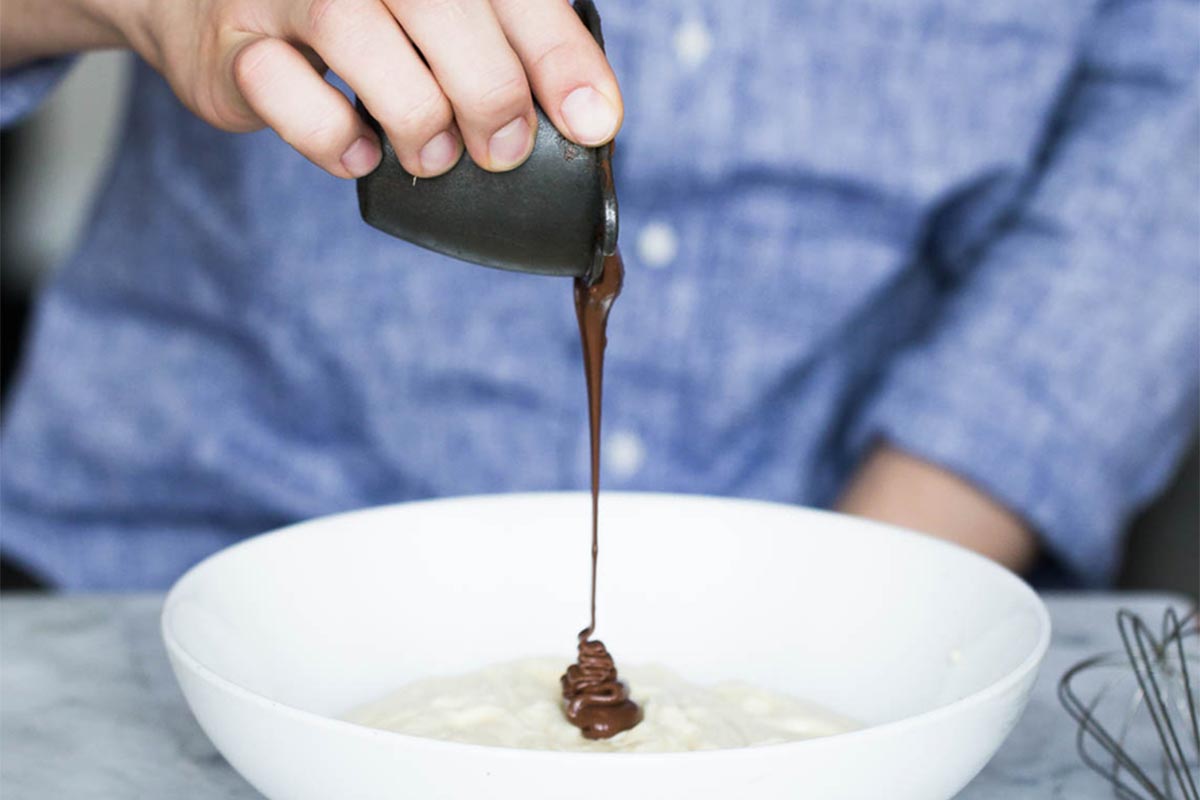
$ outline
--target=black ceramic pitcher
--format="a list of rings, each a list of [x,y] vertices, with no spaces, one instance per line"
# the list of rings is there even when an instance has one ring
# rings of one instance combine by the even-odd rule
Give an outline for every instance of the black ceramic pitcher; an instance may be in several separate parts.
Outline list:
[[[446,174],[430,179],[417,179],[403,168],[380,127],[360,103],[359,110],[380,136],[384,155],[378,168],[357,182],[360,211],[364,221],[384,232],[429,249],[478,264],[529,273],[586,278],[590,283],[599,277],[604,256],[615,251],[618,225],[616,198],[611,179],[611,144],[600,148],[582,147],[563,138],[535,103],[538,124],[534,149],[526,162],[512,171],[494,174],[478,167],[465,152],[457,165]],[[574,9],[603,48],[599,16],[591,0],[576,0]]]

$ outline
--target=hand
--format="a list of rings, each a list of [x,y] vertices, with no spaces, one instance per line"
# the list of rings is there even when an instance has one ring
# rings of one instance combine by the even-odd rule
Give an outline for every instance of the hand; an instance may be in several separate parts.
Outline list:
[[[623,110],[619,89],[604,55],[565,0],[96,0],[126,41],[165,76],[181,100],[201,118],[226,131],[252,131],[267,125],[311,161],[336,176],[354,179],[374,170],[380,158],[379,141],[345,97],[321,77],[328,67],[349,85],[381,125],[404,167],[415,176],[430,177],[449,171],[465,148],[482,168],[501,172],[519,166],[532,150],[536,126],[531,90],[557,128],[576,143],[594,146],[611,140],[622,122]]]
[[[884,444],[871,453],[854,477],[838,505],[839,510],[923,532],[962,545],[1019,572],[1029,569],[1036,559],[1038,548],[1036,537],[1019,517],[964,480],[941,468]]]

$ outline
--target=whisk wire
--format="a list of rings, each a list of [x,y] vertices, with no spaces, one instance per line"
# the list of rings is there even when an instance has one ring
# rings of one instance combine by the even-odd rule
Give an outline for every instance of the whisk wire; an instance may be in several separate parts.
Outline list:
[[[1159,675],[1167,671],[1164,656],[1172,641],[1157,642],[1142,618],[1123,608],[1118,614],[1118,625],[1121,638],[1127,652],[1131,653],[1130,662],[1147,708],[1161,740],[1165,759],[1171,768],[1167,778],[1167,790],[1170,791],[1170,779],[1172,775],[1186,800],[1198,800],[1196,786],[1190,771],[1159,679]],[[1164,624],[1164,631],[1170,627],[1172,611],[1168,610]],[[1170,633],[1180,634],[1177,624]],[[1185,685],[1185,693],[1191,689]]]
[[[1067,672],[1059,683],[1058,692],[1060,701],[1079,725],[1076,737],[1076,748],[1080,757],[1088,767],[1106,778],[1113,786],[1116,796],[1122,800],[1144,800],[1148,796],[1139,794],[1135,788],[1128,785],[1121,775],[1123,770],[1132,776],[1148,794],[1149,800],[1171,800],[1168,796],[1162,793],[1153,781],[1127,753],[1119,740],[1113,737],[1097,718],[1096,709],[1117,682],[1111,681],[1101,690],[1091,704],[1085,704],[1071,691],[1071,682],[1078,675],[1099,666],[1111,665],[1111,656],[1098,656],[1079,663]],[[1096,759],[1087,748],[1088,737],[1094,739],[1113,760],[1112,767]]]
[[[1189,662],[1184,646],[1184,640],[1186,636],[1199,630],[1200,618],[1194,609],[1181,620],[1172,607],[1165,614],[1166,620],[1174,625],[1174,631],[1170,637],[1164,636],[1164,641],[1171,641],[1176,648],[1181,672],[1183,686],[1185,687],[1184,696],[1191,725],[1191,732],[1197,761],[1200,762],[1200,722],[1198,722],[1196,698],[1190,673]]]
[[[1067,670],[1057,686],[1060,702],[1077,723],[1076,748],[1084,764],[1108,780],[1119,800],[1200,800],[1196,779],[1196,764],[1200,762],[1200,726],[1197,719],[1196,690],[1189,661],[1198,656],[1189,653],[1185,640],[1200,633],[1195,609],[1182,617],[1172,608],[1164,614],[1158,638],[1139,616],[1123,608],[1116,617],[1124,653],[1110,653],[1087,659]],[[1108,709],[1110,718],[1114,709],[1109,701],[1121,678],[1108,679],[1086,704],[1075,691],[1075,684],[1087,673],[1119,670],[1132,673],[1137,685],[1119,728],[1111,730],[1104,723],[1102,711]],[[1150,777],[1134,754],[1137,731],[1135,721],[1143,704],[1158,740],[1162,775],[1158,783]],[[1186,743],[1189,737],[1197,756],[1189,763]],[[1093,754],[1093,746],[1099,747],[1109,758],[1101,760]],[[1188,720],[1181,730],[1177,722],[1181,716]]]

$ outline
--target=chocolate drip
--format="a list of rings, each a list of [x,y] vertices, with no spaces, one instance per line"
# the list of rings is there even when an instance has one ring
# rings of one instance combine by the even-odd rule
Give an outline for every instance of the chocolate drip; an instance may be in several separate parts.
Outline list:
[[[636,726],[642,719],[642,711],[629,697],[625,685],[618,680],[615,664],[602,642],[589,639],[596,629],[596,595],[598,552],[598,513],[602,384],[608,313],[621,289],[624,271],[619,252],[605,258],[601,278],[590,286],[583,280],[577,280],[575,286],[575,302],[582,344],[587,386],[591,452],[592,534],[591,613],[589,626],[579,634],[579,660],[561,678],[565,712],[569,721],[579,727],[586,739],[608,738]]]
[[[642,720],[642,712],[638,705],[629,699],[627,688],[619,679],[614,661],[601,641],[586,639],[589,630],[580,633],[578,662],[570,666],[561,679],[566,717],[570,722],[580,728],[584,737],[590,739],[605,739],[632,728]]]
[[[622,289],[624,271],[623,262],[618,251],[604,259],[603,269],[600,279],[590,286],[582,279],[576,279],[574,291],[576,310],[582,345],[587,390],[590,437],[592,520],[592,549],[591,620],[583,638],[587,638],[594,632],[596,623],[596,584],[598,545],[598,506],[600,471],[600,441],[604,356],[607,342],[606,333],[608,316],[612,305]]]

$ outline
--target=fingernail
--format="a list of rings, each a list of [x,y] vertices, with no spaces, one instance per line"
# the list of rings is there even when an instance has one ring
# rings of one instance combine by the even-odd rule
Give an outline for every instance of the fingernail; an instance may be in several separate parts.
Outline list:
[[[529,122],[523,117],[518,117],[497,131],[489,141],[489,155],[492,169],[506,169],[514,167],[526,158],[532,147],[532,132]]]
[[[459,155],[459,147],[457,138],[448,131],[444,131],[431,138],[419,151],[419,161],[423,172],[430,176],[439,175],[450,169],[455,163]]]
[[[381,158],[381,151],[378,143],[369,137],[361,136],[345,151],[340,160],[344,168],[355,178],[363,177],[373,171],[379,163]]]
[[[611,138],[618,122],[617,111],[605,96],[589,86],[574,89],[561,104],[561,112],[571,134],[577,142],[587,145],[597,145]]]

